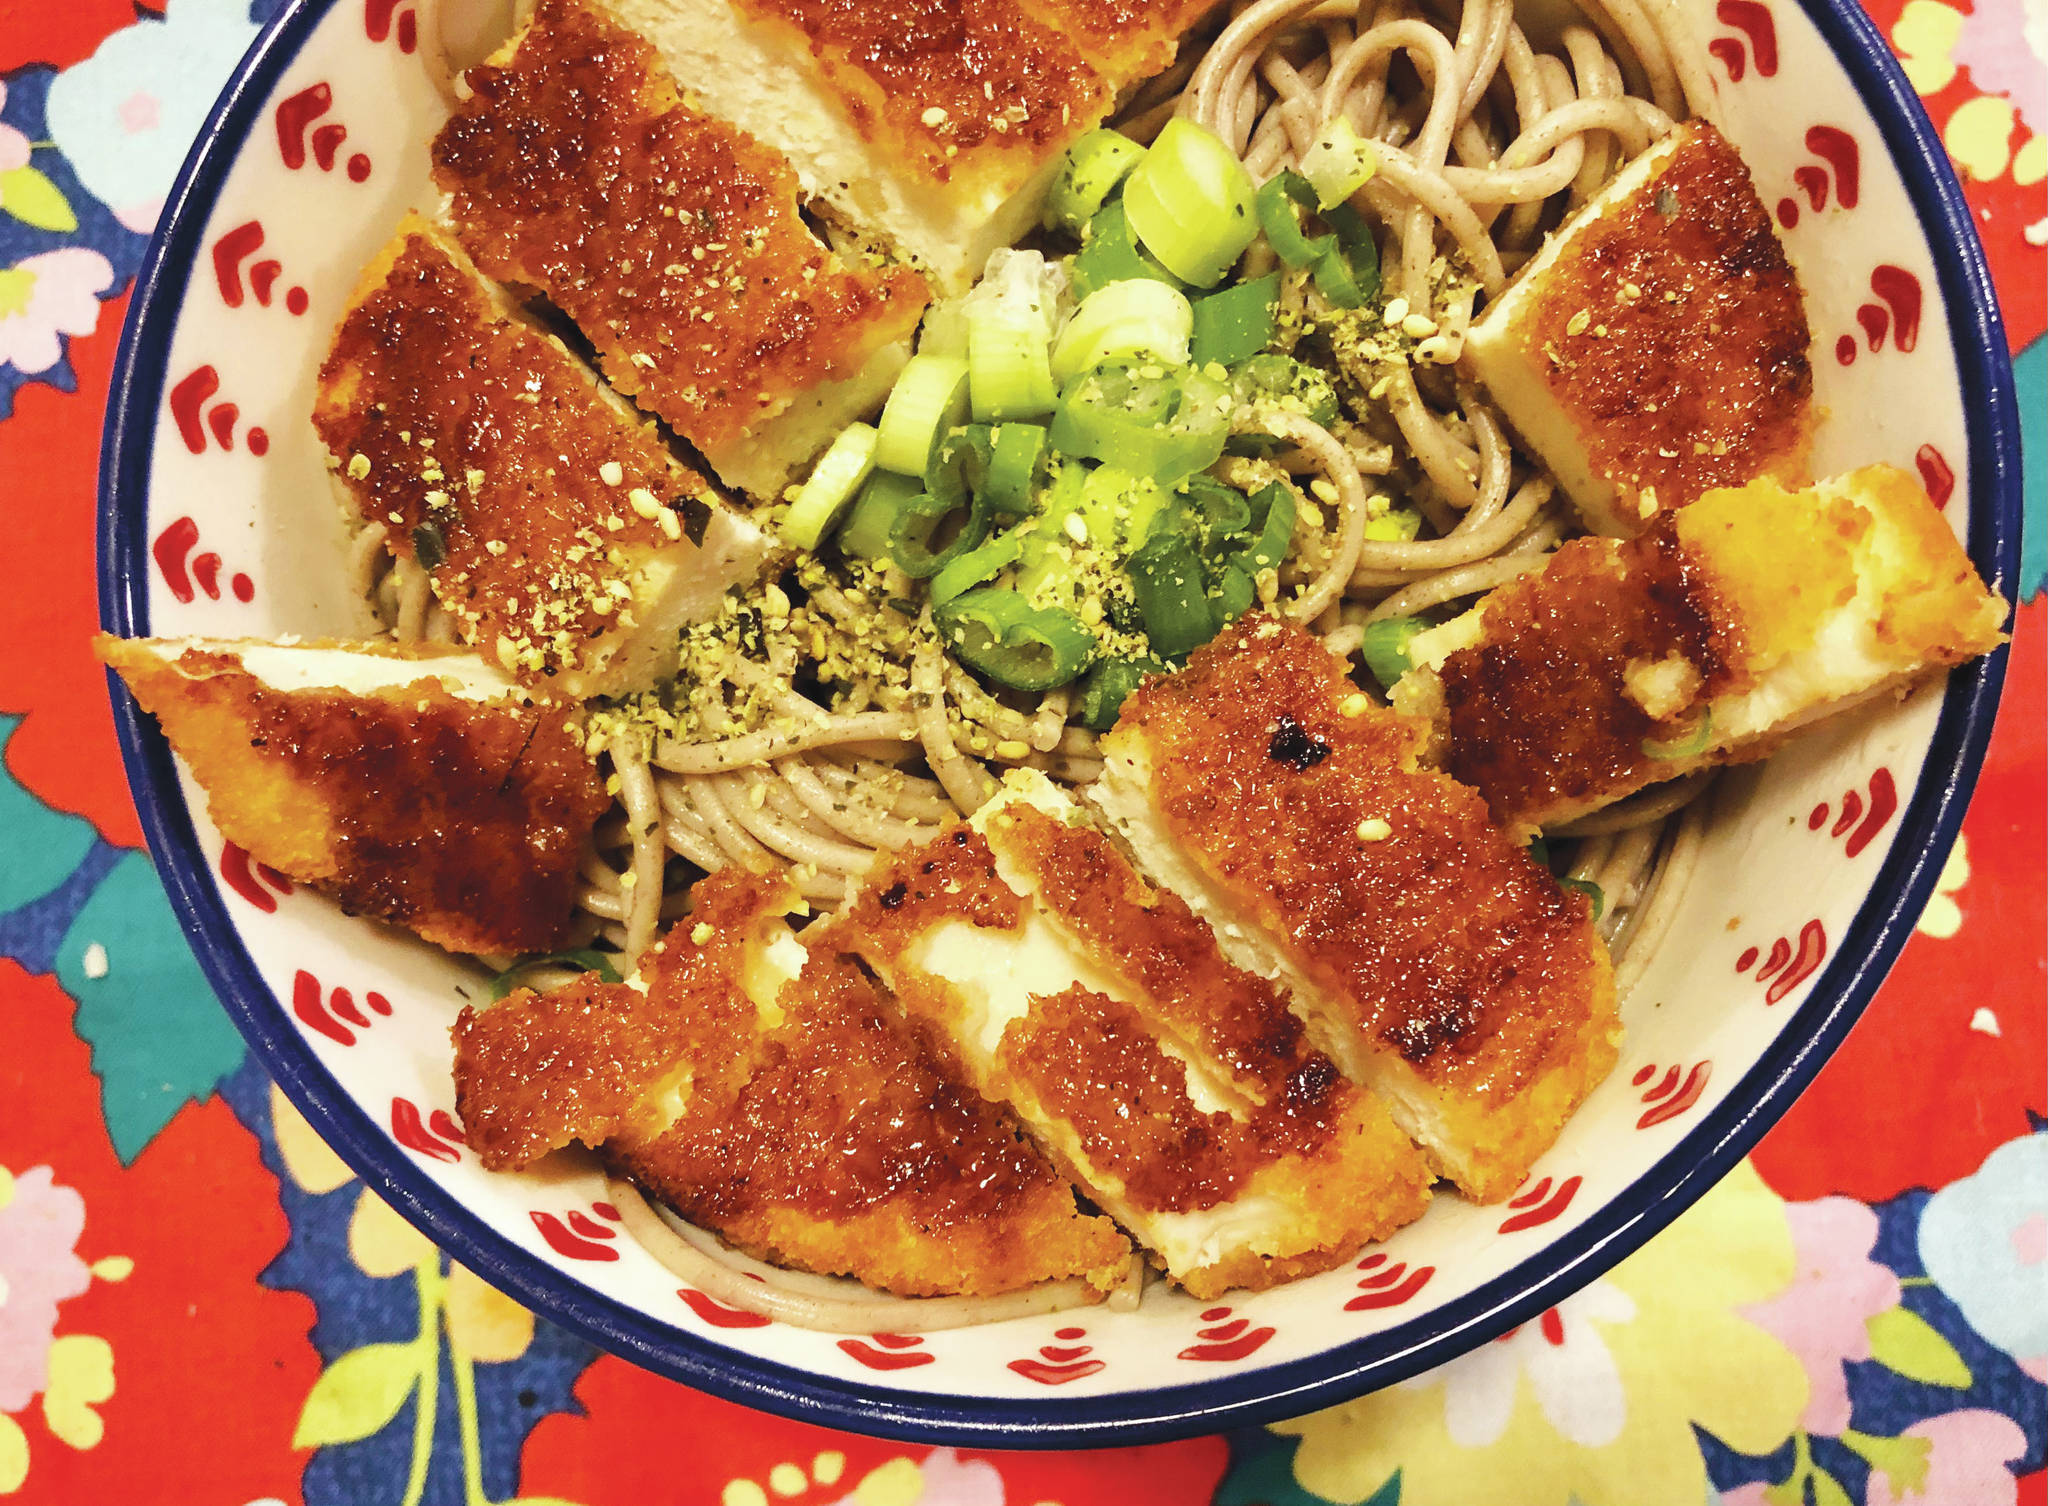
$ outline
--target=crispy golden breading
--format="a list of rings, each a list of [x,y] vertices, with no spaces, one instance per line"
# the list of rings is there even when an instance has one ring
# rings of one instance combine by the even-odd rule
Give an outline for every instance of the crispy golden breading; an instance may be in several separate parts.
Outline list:
[[[470,1143],[492,1169],[525,1166],[544,1152],[579,1140],[690,1219],[752,1254],[791,1268],[854,1276],[872,1287],[908,1296],[993,1294],[1067,1276],[1085,1276],[1105,1291],[1124,1271],[1130,1247],[1107,1219],[1078,1212],[1071,1191],[1003,1113],[954,1080],[853,962],[820,948],[789,982],[778,950],[802,951],[779,918],[797,902],[786,882],[728,870],[695,886],[695,908],[644,967],[645,983],[602,984],[592,975],[543,996],[522,990],[496,1006],[465,1008],[455,1029],[458,1106]]]
[[[1315,1040],[1353,1079],[1375,1090],[1440,1171],[1482,1202],[1508,1195],[1614,1061],[1619,1034],[1610,964],[1583,896],[1564,890],[1490,819],[1478,794],[1416,763],[1428,728],[1356,695],[1340,662],[1304,631],[1255,616],[1227,629],[1178,675],[1150,679],[1127,701],[1116,729],[1102,741],[1107,772],[1091,792],[1131,841],[1141,863],[1213,923],[1234,961],[1291,985]]]
[[[1346,1081],[1327,1057],[1311,1048],[1276,990],[1225,961],[1208,929],[1179,900],[1146,884],[1099,830],[1070,822],[1080,810],[1039,775],[1013,775],[1003,800],[874,877],[828,934],[884,976],[907,1011],[940,1034],[959,1071],[988,1097],[1009,1105],[1058,1166],[1156,1255],[1175,1282],[1204,1299],[1234,1287],[1260,1288],[1331,1267],[1424,1211],[1430,1175],[1378,1101]]]
[[[754,574],[765,548],[758,530],[731,510],[702,478],[677,462],[652,427],[623,409],[560,344],[513,315],[452,240],[413,217],[366,270],[319,377],[313,421],[366,524],[384,527],[389,551],[426,569],[437,597],[478,651],[532,682],[578,697],[635,690],[674,670],[675,631],[715,607],[729,585]]]
[[[400,925],[453,952],[543,952],[564,944],[591,830],[610,802],[570,719],[560,706],[529,704],[513,682],[470,654],[432,648],[405,649],[387,643],[278,645],[226,640],[124,640],[101,634],[94,649],[120,675],[206,792],[214,825],[258,861],[333,895],[348,910]]]
[[[1064,146],[1106,117],[1120,79],[1099,74],[1072,40],[1021,0],[600,0],[623,24],[648,37],[704,109],[741,127],[788,158],[804,184],[836,220],[917,260],[943,294],[961,293],[980,272],[991,251],[1015,242],[1037,219],[1044,185]],[[1160,45],[1138,40],[1133,55],[1159,56]]]
[[[473,92],[434,142],[434,163],[458,233],[488,274],[544,292],[590,340],[609,382],[698,446],[725,482],[773,499],[792,469],[883,395],[903,361],[927,296],[923,280],[907,267],[875,267],[836,255],[803,223],[797,178],[781,155],[733,126],[687,106],[651,46],[577,0],[544,0],[513,48],[465,75]]]
[[[1768,480],[1711,493],[1635,540],[1581,539],[1563,545],[1543,570],[1502,586],[1465,615],[1414,640],[1417,667],[1396,686],[1395,705],[1432,720],[1442,767],[1482,791],[1500,821],[1522,831],[1562,823],[1653,784],[1704,766],[1765,756],[1784,733],[1988,651],[1998,643],[2007,605],[1985,587],[1942,516],[1916,482],[1891,467],[1872,466],[1794,493]]]
[[[1743,484],[1760,476],[1804,484],[1812,419],[1809,332],[1799,283],[1738,153],[1709,123],[1688,121],[1630,165],[1548,243],[1474,325],[1465,346],[1465,370],[1485,383],[1506,419],[1554,472],[1593,532],[1632,535],[1660,510],[1682,508],[1710,489]]]
[[[1160,73],[1173,63],[1183,37],[1220,6],[1217,0],[1042,0],[1031,8],[1034,15],[1059,29],[1115,91]]]

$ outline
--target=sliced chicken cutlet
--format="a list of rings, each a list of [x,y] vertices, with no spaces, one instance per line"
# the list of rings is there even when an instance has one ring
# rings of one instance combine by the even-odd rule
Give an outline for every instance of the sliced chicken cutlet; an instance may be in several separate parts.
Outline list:
[[[1418,764],[1427,724],[1373,706],[1346,680],[1342,663],[1306,632],[1255,616],[1227,629],[1179,674],[1150,679],[1127,701],[1117,726],[1102,742],[1106,772],[1089,794],[1115,821],[1146,870],[1209,920],[1234,963],[1289,986],[1316,1045],[1384,1100],[1398,1125],[1421,1144],[1432,1166],[1481,1202],[1507,1196],[1614,1062],[1619,1038],[1611,967],[1583,896],[1563,889],[1490,819],[1477,793]]]
[[[583,858],[596,820],[611,804],[569,714],[558,706],[534,703],[514,680],[474,655],[445,649],[361,643],[116,638],[101,634],[94,651],[120,675],[206,793],[214,825],[258,861],[333,895],[348,910],[402,926],[453,952],[548,952],[566,943]]]
[[[1463,369],[1484,383],[1507,420],[1555,474],[1592,532],[1633,535],[1660,511],[1685,507],[1707,491],[1768,476],[1793,485],[1806,483],[1812,415],[1810,338],[1800,286],[1739,154],[1709,123],[1687,121],[1632,162],[1549,241],[1470,328]]]
[[[1042,775],[1014,773],[1000,800],[872,879],[828,933],[833,943],[853,949],[889,984],[907,1013],[943,1037],[946,1050],[984,1096],[1009,1105],[1057,1165],[1150,1250],[1177,1283],[1202,1299],[1234,1287],[1258,1288],[1331,1267],[1424,1211],[1430,1175],[1380,1104],[1305,1043],[1301,1027],[1269,984],[1228,964],[1205,926],[1171,895],[1153,889]]]
[[[451,239],[414,217],[366,270],[319,377],[313,421],[365,523],[383,528],[392,555],[417,562],[470,644],[523,679],[576,698],[630,691],[675,671],[677,631],[717,608],[728,588],[755,575],[766,547],[761,533],[672,455],[653,429],[612,398],[558,341],[513,314]]]
[[[767,499],[846,423],[879,403],[909,354],[909,340],[927,300],[924,280],[909,268],[835,254],[804,224],[796,175],[776,150],[686,104],[651,47],[581,0],[542,0],[529,27],[496,58],[465,75],[472,93],[434,142],[434,167],[457,232],[491,276],[542,291],[587,337],[610,384],[699,447],[723,482]],[[728,59],[715,67],[721,75],[745,67]]]
[[[1482,792],[1499,820],[1520,832],[1563,823],[1649,786],[1707,765],[1764,757],[1789,732],[1986,652],[2000,643],[2007,605],[1985,587],[1941,514],[1917,483],[1893,468],[1875,465],[1797,492],[1768,480],[1712,492],[1635,540],[1581,539],[1565,544],[1542,570],[1495,590],[1469,612],[1410,641],[1414,668],[1394,688],[1395,705],[1434,724],[1436,756],[1446,771]]]
[[[994,250],[1014,243],[1037,219],[1044,189],[1061,150],[1107,115],[1120,81],[1103,75],[1050,17],[1017,0],[600,0],[620,22],[651,39],[693,100],[787,156],[809,192],[843,225],[892,245],[924,266],[943,295],[964,292]],[[1084,0],[1073,0],[1062,11],[1088,15]],[[1096,29],[1117,30],[1104,18]]]
[[[631,981],[606,985],[593,974],[542,996],[523,990],[488,1008],[465,1007],[455,1028],[457,1103],[469,1141],[490,1169],[521,1168],[548,1151],[578,1140],[689,1219],[749,1253],[786,1267],[847,1276],[901,1296],[988,1295],[1078,1275],[1105,1292],[1125,1274],[1131,1248],[1107,1219],[1078,1211],[1071,1189],[1018,1133],[1009,1116],[954,1080],[855,963],[824,948],[808,956],[781,918],[799,902],[785,882],[727,870],[693,889],[695,907]]]

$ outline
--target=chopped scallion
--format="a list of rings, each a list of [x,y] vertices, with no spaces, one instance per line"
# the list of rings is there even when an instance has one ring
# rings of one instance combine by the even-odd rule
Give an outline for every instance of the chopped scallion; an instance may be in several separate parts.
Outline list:
[[[1078,713],[1084,725],[1096,731],[1106,731],[1114,725],[1125,700],[1147,676],[1167,672],[1168,665],[1150,656],[1137,658],[1102,658],[1095,663],[1082,681]]]
[[[968,362],[948,356],[919,354],[907,361],[887,400],[880,419],[875,464],[882,469],[906,475],[921,476],[927,467],[937,443],[951,428],[966,420],[968,407]]]
[[[1385,513],[1367,520],[1364,532],[1367,540],[1385,542],[1404,542],[1414,540],[1418,535],[1421,522],[1420,514],[1413,509],[1393,508]]]
[[[932,577],[928,588],[930,601],[936,607],[991,579],[1017,561],[1023,550],[1027,529],[1018,528],[997,537],[951,561]]]
[[[875,471],[859,494],[838,535],[838,545],[842,553],[852,558],[880,561],[889,557],[891,536],[898,517],[923,495],[921,480],[885,471]]]
[[[1124,183],[1123,201],[1130,224],[1140,243],[1177,277],[1196,286],[1211,287],[1227,273],[1257,233],[1253,183],[1236,154],[1220,138],[1186,118],[1176,117],[1168,122]]]
[[[1035,417],[1051,411],[1059,396],[1050,371],[1049,322],[1040,314],[1012,309],[998,302],[970,307],[967,314],[967,355],[972,414],[980,422]]]
[[[1188,361],[1194,314],[1187,298],[1175,288],[1152,280],[1132,280],[1109,284],[1083,300],[1053,346],[1050,365],[1052,375],[1063,387],[1081,373],[1120,357],[1150,356],[1168,365],[1184,365]]]
[[[1280,277],[1273,273],[1192,300],[1193,325],[1190,349],[1192,363],[1200,367],[1213,362],[1232,367],[1265,349],[1275,336]]]
[[[1221,625],[1215,609],[1208,599],[1201,563],[1189,539],[1175,531],[1155,532],[1129,560],[1132,587],[1149,642],[1156,653],[1167,658],[1183,655],[1213,638]]]
[[[934,623],[947,649],[961,662],[1001,686],[1030,691],[1049,690],[1071,682],[1086,669],[1098,650],[1095,637],[1076,615],[1056,607],[1034,607],[1015,591],[990,586],[972,590],[934,608]]]
[[[1047,430],[1042,425],[1010,422],[998,425],[992,430],[990,455],[982,485],[983,496],[992,514],[1009,517],[1022,516],[1031,510],[1036,490],[1043,477],[1048,449]]]
[[[1081,300],[1111,283],[1136,279],[1161,281],[1178,288],[1181,282],[1138,245],[1121,201],[1110,203],[1090,221],[1082,249],[1066,262],[1073,294]]]
[[[1340,116],[1327,125],[1301,158],[1301,174],[1315,188],[1319,207],[1324,210],[1345,202],[1377,172],[1377,162],[1372,145],[1359,136],[1348,120]]]
[[[1145,147],[1114,130],[1100,127],[1082,136],[1068,148],[1047,195],[1043,219],[1046,228],[1067,230],[1078,234],[1145,154]]]
[[[847,425],[828,448],[798,492],[782,524],[781,533],[792,545],[803,550],[815,550],[872,472],[878,435],[874,426],[859,422]]]
[[[1360,651],[1368,668],[1381,685],[1389,691],[1412,667],[1410,648],[1412,640],[1428,626],[1419,617],[1409,616],[1383,619],[1365,625]]]

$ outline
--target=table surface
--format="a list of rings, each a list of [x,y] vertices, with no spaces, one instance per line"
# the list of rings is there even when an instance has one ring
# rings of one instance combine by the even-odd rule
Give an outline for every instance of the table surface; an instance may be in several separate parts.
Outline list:
[[[1144,1448],[1040,1455],[931,1450],[836,1434],[714,1401],[644,1372],[532,1317],[441,1255],[352,1178],[250,1059],[195,968],[145,854],[115,749],[104,680],[91,661],[94,480],[109,370],[145,239],[190,135],[273,0],[0,1],[0,518],[15,580],[0,609],[0,1495],[30,1502],[393,1503],[561,1502],[925,1506],[1361,1503],[1383,1506],[2041,1505],[2048,1426],[2048,1092],[2043,1020],[2048,954],[2043,563],[2048,281],[2048,12],[2030,0],[1869,0],[1963,174],[2002,294],[2028,427],[2028,562],[2004,709],[1963,835],[1897,968],[1844,1048],[1748,1161],[1672,1227],[1595,1284],[1510,1336],[1406,1386],[1273,1428]],[[45,99],[59,76],[74,107],[46,122]]]

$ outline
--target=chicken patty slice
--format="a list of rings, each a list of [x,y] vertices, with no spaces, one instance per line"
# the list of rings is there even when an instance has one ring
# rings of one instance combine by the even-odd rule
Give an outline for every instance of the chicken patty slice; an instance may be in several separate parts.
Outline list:
[[[1769,476],[1794,485],[1806,482],[1813,413],[1810,337],[1800,286],[1742,159],[1712,124],[1685,122],[1634,160],[1557,232],[1471,327],[1462,356],[1465,372],[1483,382],[1508,422],[1557,477],[1591,531],[1632,536],[1660,512],[1686,507],[1707,491]]]
[[[1155,1255],[1174,1281],[1202,1299],[1236,1287],[1260,1288],[1334,1266],[1423,1212],[1430,1176],[1380,1104],[1313,1049],[1271,985],[1228,964],[1206,927],[1175,898],[1150,887],[1068,798],[1038,774],[1018,773],[995,804],[873,878],[829,933],[886,979],[906,1010],[940,1035],[960,1070],[986,1096],[1009,1105],[1051,1158]]]
[[[419,566],[465,639],[481,653],[528,681],[577,698],[639,690],[676,671],[676,632],[716,609],[727,590],[758,572],[766,540],[704,480],[674,457],[652,427],[618,401],[554,338],[519,317],[446,234],[413,216],[365,271],[319,375],[313,421],[365,526],[382,527],[390,554]]]
[[[1419,764],[1428,726],[1371,704],[1345,677],[1343,664],[1305,631],[1256,615],[1228,628],[1179,674],[1152,678],[1133,694],[1103,745],[1106,772],[1089,792],[1130,843],[1141,866],[1208,920],[1236,964],[1290,987],[1315,1045],[1377,1094],[1436,1169],[1481,1202],[1508,1196],[1614,1061],[1620,1036],[1610,963],[1584,896],[1565,890],[1490,818],[1478,793]]]
[[[543,293],[588,339],[610,384],[699,447],[724,483],[774,501],[788,477],[842,427],[880,402],[902,365],[927,296],[924,280],[909,268],[833,251],[803,222],[797,176],[778,151],[687,103],[652,47],[582,0],[542,0],[529,26],[492,60],[464,75],[472,93],[433,143],[434,168],[458,234],[490,275]]]
[[[596,821],[611,804],[568,710],[532,700],[513,679],[475,656],[445,648],[362,643],[117,638],[101,634],[94,651],[119,674],[205,792],[214,826],[258,861],[335,897],[348,910],[404,927],[453,952],[517,953],[552,950],[566,943],[582,862]]]
[[[729,870],[698,883],[694,908],[629,981],[607,985],[591,975],[541,996],[522,989],[496,1005],[465,1008],[455,1029],[458,1106],[469,1142],[491,1169],[527,1166],[545,1152],[579,1141],[686,1217],[750,1254],[784,1267],[851,1277],[899,1296],[990,1295],[1077,1275],[1105,1292],[1125,1274],[1130,1247],[1107,1219],[1079,1212],[1070,1189],[1000,1110],[957,1081],[853,961],[821,947],[808,955],[781,918],[799,902],[787,882]]]
[[[1493,591],[1470,611],[1412,640],[1413,669],[1395,686],[1394,704],[1430,721],[1441,767],[1482,792],[1499,820],[1521,832],[1564,823],[1651,785],[1715,764],[1761,758],[1799,727],[1910,686],[1997,646],[2008,605],[1985,586],[1941,514],[1916,481],[1891,466],[1871,466],[1796,492],[1768,480],[1713,492],[1635,540],[1581,539],[1563,545],[1544,568]]]

